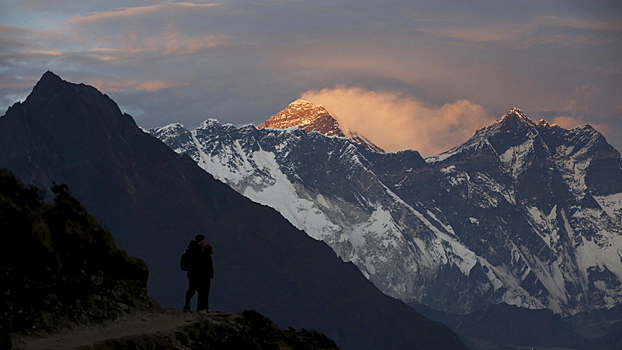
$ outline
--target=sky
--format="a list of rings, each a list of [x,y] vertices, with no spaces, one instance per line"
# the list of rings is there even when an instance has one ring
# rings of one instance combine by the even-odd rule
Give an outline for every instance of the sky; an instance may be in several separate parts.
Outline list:
[[[389,152],[412,148],[427,156],[436,155],[467,140],[478,129],[491,123],[516,106],[534,120],[544,119],[568,128],[588,123],[598,129],[617,150],[622,152],[622,3],[618,0],[470,0],[392,0],[378,1],[356,0],[236,0],[94,1],[0,0],[0,115],[15,102],[24,100],[41,76],[49,69],[67,81],[92,85],[108,95],[143,128],[151,128],[179,121],[190,129],[209,118],[236,125],[258,125],[299,97],[323,105],[348,128],[357,131]]]

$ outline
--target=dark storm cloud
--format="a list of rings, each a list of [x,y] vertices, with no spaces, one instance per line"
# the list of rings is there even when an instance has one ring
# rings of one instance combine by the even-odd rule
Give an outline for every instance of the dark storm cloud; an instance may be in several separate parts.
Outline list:
[[[0,100],[5,109],[15,99],[24,98],[34,83],[48,68],[70,81],[90,83],[107,93],[146,128],[179,121],[192,128],[209,116],[236,124],[259,123],[303,94],[351,105],[345,98],[361,98],[361,92],[376,93],[384,98],[368,100],[385,105],[387,110],[423,111],[448,122],[447,130],[430,123],[439,138],[456,132],[451,125],[472,128],[495,118],[516,105],[535,118],[544,117],[566,123],[591,123],[598,126],[618,149],[622,149],[622,98],[622,25],[620,5],[613,1],[500,1],[349,1],[108,1],[104,2],[24,0],[6,0],[0,16]],[[458,133],[462,138],[476,130]],[[418,147],[406,141],[403,147]],[[426,149],[437,149],[429,145],[420,145]],[[455,106],[466,106],[461,113]]]

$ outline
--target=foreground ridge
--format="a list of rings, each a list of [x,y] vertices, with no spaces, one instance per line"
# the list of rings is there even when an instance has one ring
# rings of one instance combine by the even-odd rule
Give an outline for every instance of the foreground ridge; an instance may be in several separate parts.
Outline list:
[[[113,322],[96,326],[73,329],[61,333],[17,338],[14,343],[14,350],[30,350],[79,349],[102,350],[117,348],[131,348],[137,350],[145,350],[154,348],[169,349],[207,348],[217,350],[238,348],[269,349],[278,348],[307,348],[331,350],[339,349],[335,343],[322,334],[314,331],[289,329],[281,330],[268,318],[252,310],[248,310],[238,314],[213,312],[203,315],[184,313],[180,310],[168,309],[153,309],[147,311],[130,314]]]

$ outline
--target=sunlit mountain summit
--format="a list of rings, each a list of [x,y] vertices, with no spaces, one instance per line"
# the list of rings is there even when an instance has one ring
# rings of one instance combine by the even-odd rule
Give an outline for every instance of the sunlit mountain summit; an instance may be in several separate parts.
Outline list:
[[[285,129],[293,127],[297,127],[308,132],[315,131],[320,132],[328,136],[336,136],[345,137],[345,134],[338,122],[329,112],[324,106],[314,104],[308,101],[298,99],[290,104],[284,109],[271,117],[257,128],[272,128]]]
[[[299,128],[309,133],[314,131],[329,136],[346,137],[374,151],[384,153],[382,149],[361,135],[356,132],[344,127],[325,107],[302,99],[298,99],[290,104],[284,109],[271,117],[262,124],[258,126],[259,129],[266,128],[283,129],[294,128]]]

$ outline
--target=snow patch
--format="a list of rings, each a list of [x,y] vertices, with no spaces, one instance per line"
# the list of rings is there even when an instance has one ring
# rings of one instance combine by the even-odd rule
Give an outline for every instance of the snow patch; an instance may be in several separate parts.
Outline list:
[[[534,139],[528,139],[527,141],[520,145],[507,149],[499,158],[504,165],[506,169],[510,174],[512,178],[516,179],[530,164],[528,155],[533,152],[534,144]]]
[[[410,206],[411,211],[415,215],[429,228],[436,234],[435,242],[436,242],[435,246],[439,249],[439,255],[445,255],[446,253],[444,247],[445,245],[441,243],[446,241],[451,249],[450,251],[456,255],[452,262],[459,268],[464,275],[468,275],[477,262],[477,257],[474,252],[469,249],[455,238],[440,230],[434,225],[422,214]]]
[[[600,206],[607,214],[610,217],[616,222],[622,226],[622,193],[618,193],[606,196],[593,196]]]

